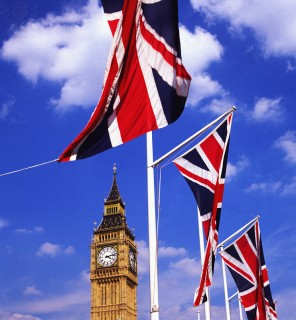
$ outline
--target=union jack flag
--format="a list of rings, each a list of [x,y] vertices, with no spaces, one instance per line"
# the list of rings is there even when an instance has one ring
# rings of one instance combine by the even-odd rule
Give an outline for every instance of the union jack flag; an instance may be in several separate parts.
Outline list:
[[[230,113],[224,121],[219,125],[207,136],[193,148],[174,161],[175,164],[185,178],[191,189],[197,202],[203,224],[204,231],[207,242],[199,287],[196,289],[194,300],[194,306],[198,306],[207,300],[205,289],[212,284],[212,278],[214,270],[214,265],[218,241],[218,234],[224,187],[225,175],[226,171],[230,133],[233,113]]]
[[[275,304],[272,298],[269,280],[263,252],[258,219],[254,225],[232,244],[222,251],[220,254],[227,266],[238,288],[240,300],[246,312],[248,320],[273,320],[277,319]]]
[[[113,43],[110,51],[105,74],[102,95],[90,119],[85,127],[72,143],[67,147],[59,158],[59,161],[69,161],[86,158],[126,142],[149,131],[161,128],[175,121],[181,114],[184,108],[189,89],[191,78],[182,64],[178,24],[178,0],[101,0],[113,37]]]

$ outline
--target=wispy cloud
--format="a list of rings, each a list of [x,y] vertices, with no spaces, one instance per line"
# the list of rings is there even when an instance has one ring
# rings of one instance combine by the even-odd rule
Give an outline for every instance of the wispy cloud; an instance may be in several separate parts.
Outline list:
[[[263,193],[274,193],[278,192],[281,188],[282,186],[282,182],[278,181],[274,182],[267,182],[253,183],[248,187],[244,190],[247,192],[255,192],[259,191]]]
[[[296,195],[296,176],[294,176],[292,180],[292,181],[286,183],[283,187],[281,194],[284,195]]]
[[[187,252],[185,248],[181,248],[167,247],[161,246],[158,251],[159,256],[160,258],[165,257],[178,257],[183,256],[187,254]]]
[[[15,233],[20,234],[37,234],[42,233],[44,232],[44,228],[42,227],[34,227],[33,229],[21,228],[16,229],[15,232]]]
[[[276,302],[277,308],[278,318],[281,319],[293,320],[296,313],[296,289],[287,288],[287,289],[280,292],[276,294]]]
[[[185,26],[180,26],[180,36],[182,48],[182,56],[184,64],[188,70],[192,77],[192,78],[188,100],[188,105],[192,107],[202,100],[211,97],[222,96],[225,92],[221,84],[211,78],[209,74],[206,73],[207,68],[213,63],[217,63],[221,60],[223,53],[223,47],[215,37],[205,30],[197,26],[192,34]]]
[[[26,302],[22,302],[15,306],[19,311],[20,309],[22,313],[37,314],[54,314],[54,319],[65,319],[65,317],[68,319],[86,319],[89,315],[90,293],[90,289],[89,274],[84,271],[82,271],[79,278],[75,279],[67,284],[66,289],[63,293],[56,293],[54,296],[53,293],[47,294],[45,292],[41,295],[36,295],[34,301]],[[33,292],[35,287],[33,286]]]
[[[0,230],[8,226],[9,224],[9,222],[7,220],[0,218]]]
[[[72,254],[76,251],[75,250],[73,246],[69,246],[64,249],[61,245],[55,244],[49,243],[51,242],[47,242],[42,244],[36,254],[38,255],[36,256],[49,256],[54,257],[61,254],[71,255]]]
[[[34,286],[27,286],[24,291],[23,294],[26,295],[40,295],[43,293],[39,290],[33,285]]]
[[[286,68],[287,72],[291,72],[295,71],[296,67],[295,63],[289,60],[287,62],[287,66]]]
[[[229,180],[230,180],[236,176],[241,172],[248,167],[249,163],[249,161],[245,156],[241,156],[237,162],[235,163],[228,162],[227,164],[226,179]]]
[[[188,306],[192,305],[193,296],[199,276],[199,272],[201,268],[199,260],[189,257],[187,252],[184,248],[180,248],[160,246],[159,251],[161,253],[159,256],[159,289],[160,297],[159,297],[162,308],[162,319],[171,319],[183,311],[184,311],[184,305],[188,304]],[[149,278],[147,273],[146,274],[142,273],[140,278],[139,289],[138,306],[140,319],[148,319],[149,311]],[[142,271],[144,268],[143,263],[146,263],[146,270],[149,271],[148,252],[147,242],[143,241],[138,241],[139,260],[139,267]],[[143,251],[144,253],[145,259],[143,259]]]
[[[23,307],[24,311],[31,313],[40,313],[44,314],[53,312],[64,311],[73,306],[77,306],[89,303],[90,297],[88,292],[82,290],[75,292],[71,292],[51,298],[41,299],[35,302],[31,302],[31,303]]]
[[[282,122],[284,119],[284,111],[283,107],[281,103],[282,98],[270,99],[264,97],[257,100],[251,113],[251,117],[253,120],[263,122],[263,121]]]
[[[12,313],[7,311],[1,310],[0,311],[0,319],[3,320],[42,320],[38,317],[32,316],[33,315],[28,315],[17,313]]]
[[[171,251],[176,254],[159,257],[159,302],[161,306],[161,318],[165,320],[177,319],[187,319],[195,316],[198,309],[201,311],[201,315],[203,318],[203,307],[199,308],[192,308],[192,304],[194,293],[197,287],[200,278],[201,266],[198,253],[196,257],[190,257],[189,253],[181,248],[168,247]],[[139,282],[138,301],[139,319],[149,319],[149,278],[147,274],[141,274],[141,278]],[[215,291],[217,290],[223,294],[222,290],[223,284],[221,266],[219,260],[216,262],[214,279]],[[142,248],[148,255],[148,249],[146,241],[140,241],[141,245],[141,250],[138,243],[139,259],[141,257]],[[221,319],[221,314],[224,314],[224,306],[220,307],[213,304],[213,310],[220,311],[219,318],[217,313],[215,319]],[[159,248],[165,248],[163,245]]]
[[[296,131],[292,130],[294,131],[287,131],[284,135],[277,139],[275,143],[275,147],[282,150],[285,154],[284,160],[292,164],[296,164]]]
[[[212,1],[207,1],[191,0],[193,7],[197,10],[204,12],[210,21],[214,21],[217,17],[228,21],[231,26],[231,30],[240,34],[245,29],[252,30],[265,55],[282,56],[291,56],[296,57],[296,47],[294,31],[296,27],[296,3],[289,0],[278,1],[274,0],[258,2],[255,7],[252,2],[245,0],[238,1],[234,3],[232,0]]]
[[[288,196],[295,195],[296,193],[296,176],[295,176],[293,177],[292,177],[291,181],[284,181],[286,182],[281,181],[277,181],[261,182],[253,183],[245,189],[245,192],[260,192],[264,194],[273,194],[277,193],[279,195],[284,196]]]
[[[229,110],[232,106],[235,106],[235,103],[233,98],[226,92],[219,98],[216,98],[212,100],[207,104],[200,109],[201,112],[205,112],[203,113],[209,112],[215,115],[220,115],[224,113]]]
[[[0,106],[0,118],[1,120],[5,120],[8,116],[11,111],[12,108],[15,103],[15,99],[12,97],[7,97],[5,101],[4,100]]]
[[[149,270],[149,249],[145,240],[140,240],[138,241],[137,242],[137,246],[139,254],[138,257],[138,271],[140,275],[148,274]],[[185,248],[176,248],[174,247],[161,245],[158,249],[158,255],[160,259],[165,259],[182,257],[187,255],[187,252]]]

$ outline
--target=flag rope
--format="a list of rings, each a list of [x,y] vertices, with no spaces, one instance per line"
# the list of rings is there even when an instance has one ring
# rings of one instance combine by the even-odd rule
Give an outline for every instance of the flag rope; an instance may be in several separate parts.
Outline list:
[[[185,314],[193,309],[195,307],[191,306],[193,307],[190,307],[183,312],[178,315],[174,318],[171,320],[173,320],[177,319]]]
[[[0,177],[4,176],[9,175],[20,172],[32,169],[55,162],[59,161],[57,160],[59,159],[56,159],[52,160],[38,164],[27,167],[20,169],[4,173],[0,174]]]

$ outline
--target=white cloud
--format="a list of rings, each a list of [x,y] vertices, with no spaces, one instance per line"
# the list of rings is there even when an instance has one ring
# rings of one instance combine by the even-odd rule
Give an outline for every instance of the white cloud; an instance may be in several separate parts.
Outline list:
[[[90,278],[90,276],[89,271],[85,270],[84,270],[80,273],[80,277],[78,281],[78,284],[82,285],[85,284],[89,284]]]
[[[296,131],[287,131],[285,134],[278,139],[276,140],[275,144],[276,148],[278,148],[285,152],[285,161],[290,162],[288,163],[296,164]]]
[[[13,307],[15,307],[23,313],[38,314],[54,314],[54,319],[86,319],[89,314],[90,292],[90,287],[89,274],[84,271],[82,271],[79,277],[68,283],[64,292],[53,295],[52,293],[47,294],[44,292],[41,297],[40,295],[35,297],[34,301],[26,302],[24,301]]]
[[[286,71],[289,72],[293,72],[296,68],[296,67],[295,63],[294,63],[289,60],[287,62],[287,66]]]
[[[41,256],[48,255],[53,257],[59,254],[61,254],[62,250],[60,245],[53,244],[48,242],[47,242],[43,244],[42,244],[37,253],[38,256]]]
[[[210,112],[215,115],[220,115],[224,113],[230,109],[231,107],[235,105],[234,101],[232,100],[227,92],[226,92],[222,94],[222,96],[218,99],[216,98],[211,101],[210,103],[205,106],[201,108],[201,112],[208,113],[206,112]]]
[[[187,252],[185,248],[181,248],[167,247],[161,246],[158,250],[158,254],[160,258],[167,257],[175,257],[182,256],[186,255]]]
[[[16,319],[27,320],[41,320],[33,314],[39,314],[47,315],[41,318],[60,320],[67,319],[75,320],[86,319],[89,317],[90,303],[90,288],[89,273],[83,270],[78,277],[66,283],[59,282],[59,286],[56,287],[54,292],[47,290],[41,293],[35,286],[27,287],[23,293],[27,295],[34,295],[34,300],[30,299],[23,299],[20,301],[15,300],[7,305],[5,312],[0,309],[0,320],[12,320]]]
[[[13,97],[6,98],[8,99],[4,101],[0,107],[0,119],[2,120],[6,119],[10,112],[15,102],[15,99]]]
[[[42,244],[37,252],[37,256],[44,256],[48,255],[49,256],[54,257],[61,254],[70,255],[74,254],[75,253],[75,249],[73,246],[69,246],[64,249],[63,248],[61,245],[54,244],[47,242],[43,244]]]
[[[294,320],[296,312],[296,292],[295,288],[286,288],[288,289],[282,291],[278,293],[273,297],[276,298],[277,304],[277,311],[278,317],[279,319]]]
[[[58,97],[52,97],[51,102],[59,112],[64,112],[74,106],[81,106],[86,107],[95,105],[100,97],[102,81],[108,54],[112,39],[111,34],[104,17],[102,8],[98,7],[97,1],[89,0],[88,4],[79,11],[69,9],[59,16],[48,14],[44,19],[29,22],[14,33],[11,38],[4,42],[1,52],[2,58],[17,64],[19,73],[34,84],[41,78],[61,84],[61,89]],[[184,63],[192,77],[189,104],[194,105],[201,100],[206,98],[224,94],[224,90],[219,83],[206,74],[206,70],[212,63],[220,61],[224,49],[215,37],[200,27],[196,27],[193,33],[184,26],[180,26],[180,35],[182,46],[182,55]]]
[[[253,111],[251,112],[251,116],[253,120],[260,121],[268,121],[279,122],[283,121],[284,116],[284,112],[281,103],[281,98],[273,99],[264,98],[260,98],[255,104]]]
[[[138,256],[138,271],[140,275],[148,274],[149,270],[149,249],[145,240],[140,240],[138,241],[137,242],[137,249],[139,253]],[[188,253],[187,252],[185,248],[177,248],[173,247],[159,246],[158,251],[158,255],[160,259],[164,259],[176,257],[184,256]]]
[[[220,62],[223,52],[223,47],[215,37],[211,34],[205,30],[200,27],[195,27],[194,33],[191,33],[186,27],[181,25],[180,28],[180,37],[182,49],[182,59],[186,67],[192,75],[199,74],[209,67],[213,62]]]
[[[228,162],[227,164],[226,177],[227,180],[231,180],[232,178],[236,176],[247,167],[248,167],[249,163],[249,161],[245,156],[241,156],[239,160],[235,163]]]
[[[288,0],[284,0],[280,1],[274,0],[256,2],[255,6],[253,2],[245,0],[235,1],[230,0],[210,1],[191,0],[193,7],[197,10],[204,12],[211,21],[217,20],[217,17],[228,21],[234,31],[241,32],[244,28],[252,30],[260,43],[262,50],[266,55],[281,56],[296,56],[296,44],[295,40],[296,20],[296,2]]]
[[[193,258],[189,258],[186,249],[182,248],[168,247],[161,245],[159,249],[158,269],[159,273],[159,299],[161,306],[161,317],[164,319],[171,319],[173,314],[175,316],[183,310],[184,312],[184,304],[192,304],[193,295],[198,281],[201,268],[199,261]],[[149,278],[148,274],[149,268],[149,250],[146,242],[142,240],[137,242],[139,254],[138,259],[138,264],[141,278],[139,282],[138,295],[138,301],[139,319],[148,319],[149,313]]]
[[[8,221],[1,218],[0,219],[0,230],[3,228],[7,227],[9,225]]]
[[[225,93],[223,87],[216,81],[212,79],[205,71],[212,63],[220,61],[223,53],[223,48],[216,38],[205,30],[199,27],[195,27],[194,33],[192,33],[184,26],[180,26],[180,37],[182,49],[182,59],[186,68],[192,77],[188,101],[188,105],[194,106],[200,101],[207,98],[222,95]]]
[[[216,81],[212,80],[210,76],[208,74],[204,73],[200,73],[200,74],[193,76],[192,79],[190,87],[190,92],[188,98],[188,106],[191,107],[196,105],[201,101],[205,99],[210,98],[217,96],[222,96],[225,92],[222,86]],[[216,113],[214,110],[210,110],[212,113]],[[200,110],[205,112],[205,109]]]
[[[138,272],[140,275],[145,274],[149,272],[149,249],[146,242],[144,240],[141,240],[137,241],[137,249],[139,253],[138,256]]]
[[[90,296],[88,291],[81,290],[76,292],[71,293],[67,293],[63,295],[56,296],[52,298],[42,299],[30,303],[30,304],[23,306],[24,312],[34,313],[38,313],[43,314],[55,312],[64,311],[73,306],[77,306],[89,303]]]
[[[199,272],[201,269],[200,263],[195,259],[186,257],[182,259],[175,262],[170,263],[170,269],[174,272],[183,272],[183,276],[187,276],[196,277],[198,278],[199,274]]]
[[[37,233],[43,233],[44,232],[44,228],[39,226],[38,226],[34,228],[34,231]]]
[[[282,190],[281,194],[284,195],[296,195],[296,176],[294,176],[291,182],[286,183],[283,187]]]
[[[41,233],[45,230],[44,229],[43,227],[35,227],[32,229],[20,228],[15,230],[15,233],[22,234],[32,234],[37,233],[35,234]]]
[[[164,319],[171,319],[180,313],[184,311],[184,305],[192,306],[193,295],[197,285],[201,268],[200,262],[197,259],[188,257],[188,253],[185,248],[166,247],[162,245],[159,248],[159,278],[159,300],[161,307],[161,317]],[[149,313],[149,279],[148,275],[142,273],[138,291],[138,301],[139,319],[148,319]],[[145,261],[146,267],[148,272],[149,265],[148,256],[148,249],[146,241],[139,241],[138,244],[139,257],[138,258],[139,264],[142,270],[141,264]],[[145,260],[143,258],[145,255]]]
[[[288,196],[295,195],[296,193],[296,176],[294,176],[291,181],[286,182],[278,181],[264,182],[254,183],[245,189],[246,192],[256,192],[258,191],[265,194],[272,194],[276,193],[282,196]]]
[[[76,11],[68,9],[63,15],[57,16],[50,14],[43,19],[38,21],[30,21],[13,34],[11,38],[4,43],[2,49],[2,58],[6,60],[15,62],[18,66],[19,73],[32,82],[36,83],[39,78],[43,78],[47,80],[62,83],[60,96],[50,101],[61,111],[65,111],[69,106],[89,106],[96,103],[100,94],[102,81],[108,52],[111,40],[111,35],[104,17],[102,9],[98,7],[97,1],[93,0],[89,0],[88,4],[79,11]]]
[[[18,313],[11,313],[7,311],[1,310],[0,308],[0,319],[3,320],[41,320],[40,318],[29,315],[26,315]]]
[[[65,254],[67,255],[71,255],[75,253],[75,248],[72,246],[68,246],[64,251]]]
[[[39,290],[33,285],[34,286],[27,286],[24,291],[23,294],[26,295],[40,295],[43,293]]]
[[[278,181],[274,182],[268,182],[254,183],[249,186],[249,187],[244,190],[247,192],[254,192],[259,191],[263,193],[275,193],[280,191],[281,188],[282,190],[282,182]]]

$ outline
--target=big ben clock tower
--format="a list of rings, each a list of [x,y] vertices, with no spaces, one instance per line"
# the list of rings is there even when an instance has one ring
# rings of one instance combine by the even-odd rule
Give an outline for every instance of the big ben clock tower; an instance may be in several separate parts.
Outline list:
[[[91,266],[90,270],[91,290],[91,320],[137,320],[136,291],[138,282],[137,277],[137,250],[134,236],[127,224],[125,214],[125,205],[122,200],[118,189],[116,177],[116,167],[114,166],[114,173],[112,186],[109,194],[104,203],[104,211],[102,220],[98,227],[94,229],[93,238],[91,245]]]

